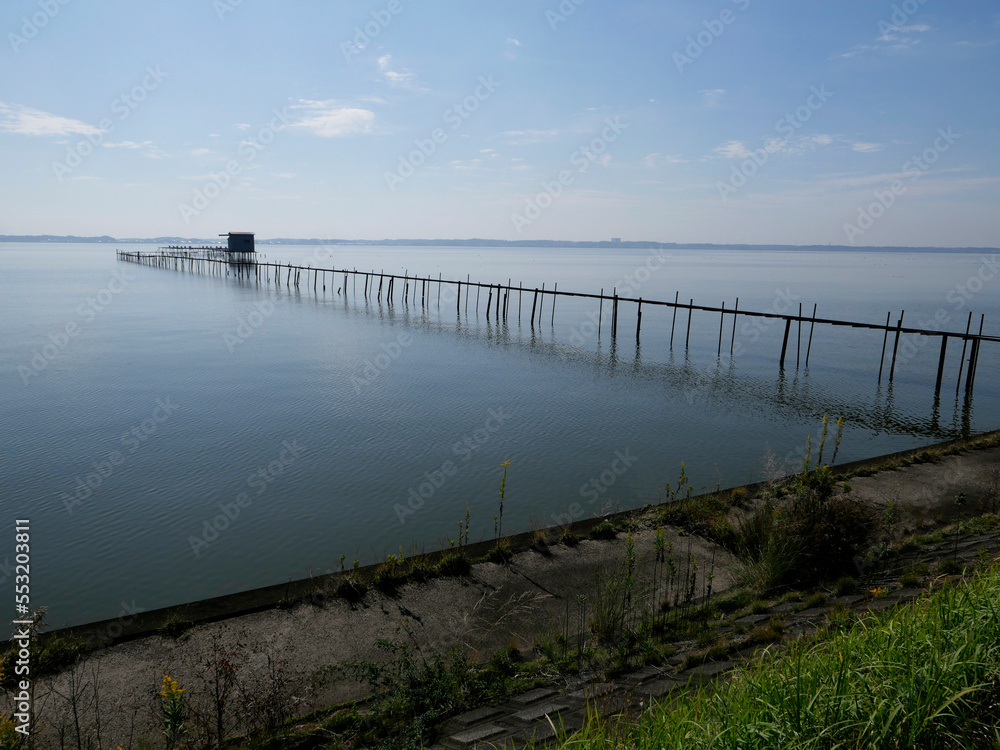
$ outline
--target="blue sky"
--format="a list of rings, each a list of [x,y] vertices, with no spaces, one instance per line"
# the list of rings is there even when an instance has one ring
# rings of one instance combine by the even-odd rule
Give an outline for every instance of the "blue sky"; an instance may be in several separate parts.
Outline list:
[[[314,0],[177,0],[163,5],[104,0],[10,0],[0,14],[0,234],[210,235],[248,229],[263,237],[389,238],[626,239],[677,242],[977,246],[1000,245],[1000,6],[983,0],[825,3],[751,0],[631,0],[318,2]]]

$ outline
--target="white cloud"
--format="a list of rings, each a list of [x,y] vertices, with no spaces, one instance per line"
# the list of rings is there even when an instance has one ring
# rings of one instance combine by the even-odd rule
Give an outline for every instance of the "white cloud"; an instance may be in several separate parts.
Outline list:
[[[251,125],[246,123],[239,123],[235,125],[235,127],[240,130],[246,130],[251,128]]]
[[[211,153],[211,149],[207,148],[196,148],[191,151],[191,155],[199,156],[204,155]]]
[[[506,131],[502,134],[509,139],[508,145],[527,145],[540,143],[552,140],[559,135],[559,131],[554,128],[549,130],[518,130]]]
[[[396,84],[405,84],[412,80],[414,76],[410,71],[396,71],[391,69],[391,55],[387,54],[378,59],[378,63],[379,69],[390,82]]]
[[[730,141],[713,149],[713,153],[717,154],[721,158],[746,158],[750,156],[750,152],[742,142],[738,141]]]
[[[863,153],[871,153],[879,151],[882,149],[882,145],[877,143],[857,142],[852,144],[852,150]]]
[[[726,89],[705,89],[697,92],[702,95],[702,100],[704,105],[709,108],[719,106],[722,98],[726,94]]]
[[[514,38],[507,38],[506,43],[511,44],[518,47],[522,46],[522,44],[518,39]]]
[[[305,130],[321,137],[332,138],[370,132],[375,120],[375,114],[371,110],[338,104],[336,100],[319,101],[299,100],[299,104],[290,106],[296,110],[303,110],[301,118],[290,126]]]
[[[675,155],[667,155],[654,152],[646,155],[643,159],[644,166],[651,169],[656,169],[675,164],[687,163],[687,160]]]
[[[142,151],[145,157],[155,159],[163,159],[167,157],[167,154],[156,147],[152,141],[137,142],[133,141],[121,141],[119,142],[106,142],[101,145],[105,148],[122,148],[130,150],[138,150]]]
[[[99,135],[102,131],[98,128],[81,121],[55,115],[22,105],[0,102],[0,131],[24,135],[37,136],[63,136],[72,134],[91,135]]]

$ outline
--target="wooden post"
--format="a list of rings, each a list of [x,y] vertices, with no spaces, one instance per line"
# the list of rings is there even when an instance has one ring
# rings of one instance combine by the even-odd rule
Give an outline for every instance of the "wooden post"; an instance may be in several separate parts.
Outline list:
[[[380,274],[380,280],[378,292],[378,300],[380,303],[381,299],[381,295],[383,286],[383,275]]]
[[[557,282],[554,286],[553,298],[550,325],[554,325],[554,313],[557,295],[558,286]]]
[[[439,273],[438,296],[437,301],[438,308],[440,308],[441,288],[441,286],[442,272],[439,272]]]
[[[737,296],[733,315],[734,319],[731,342],[731,348],[730,353],[731,357],[733,357],[735,338],[736,328],[738,320],[738,309],[739,299]]]
[[[965,390],[967,395],[971,393],[974,380],[975,366],[975,362],[977,355],[980,340],[978,339],[973,339],[971,348],[969,354],[969,359]]]
[[[466,298],[465,311],[466,315],[468,313],[469,295],[469,291],[468,291],[471,275],[467,275],[467,283],[466,287],[467,291]],[[477,294],[477,305],[478,303],[478,292]]]
[[[884,358],[887,341],[891,311],[887,313],[887,316],[883,344],[882,354],[880,360],[880,367],[878,381],[880,384],[884,365]]]
[[[500,318],[501,298],[501,286],[499,283],[497,287],[496,310],[496,314],[495,312],[496,319],[499,323]]]
[[[805,366],[807,370],[808,367],[811,349],[811,344],[813,337],[813,333],[818,305],[818,303],[814,303],[814,310],[813,312],[808,341],[807,349],[807,353],[805,361]]]
[[[457,313],[460,314],[461,310],[461,284],[460,279],[457,283],[457,292],[456,303]]]
[[[799,311],[797,325],[797,341],[796,364],[796,368],[798,371],[800,364],[801,342],[802,304],[800,301],[799,306]]]
[[[780,369],[784,371],[784,366],[791,323],[791,318],[787,318],[786,323],[780,360],[779,365]]]
[[[522,294],[523,292],[522,287],[522,283],[523,282],[519,281],[519,289],[518,312],[518,323],[520,326],[521,320],[521,310]]]
[[[942,343],[939,358],[939,362],[936,379],[935,390],[935,395],[940,393],[943,375],[943,370],[945,362],[948,340],[948,336],[945,334],[942,338]]]
[[[512,280],[510,277],[508,281],[507,289],[504,300],[504,304],[503,317],[505,321],[508,317],[509,307],[509,302],[512,295],[512,291],[511,286]]]
[[[968,344],[968,336],[971,329],[972,311],[970,311],[967,322],[967,328],[965,336],[963,338],[963,347],[962,354],[960,358],[960,368],[958,376],[958,381],[956,387],[956,396],[961,388],[961,380],[963,372],[966,351]]]
[[[676,321],[677,311],[677,305],[679,297],[679,291],[677,291],[675,295],[675,302],[673,308],[673,317],[671,331],[670,346],[670,350],[672,351],[674,335],[674,329]]]
[[[533,328],[538,295],[538,291],[537,287],[534,291],[533,301],[532,304],[531,327]]]
[[[539,326],[540,325],[541,317],[544,307],[544,303],[545,283],[543,282],[540,295],[538,315]]]
[[[641,318],[642,314],[641,312],[642,298],[640,297],[638,302],[637,315],[636,340],[637,347],[639,344],[640,338]]]
[[[489,287],[489,292],[487,305],[486,316],[488,321],[492,300],[492,286]]]
[[[687,326],[687,333],[686,337],[685,350],[687,351],[689,347],[689,340],[690,334],[691,320],[693,312],[693,298],[691,298],[689,305],[689,314]]]
[[[616,288],[613,291],[613,303],[612,326],[612,339],[616,338],[617,325],[618,309],[618,298]]]
[[[901,315],[898,321],[895,335],[892,359],[890,370],[889,382],[892,382],[894,377],[894,371],[900,335],[900,330],[902,326],[903,318],[905,314],[905,310],[901,311]]]
[[[972,348],[970,353],[966,386],[966,392],[971,393],[974,383],[978,360],[978,355],[981,342],[980,337],[973,340]],[[981,336],[983,331],[985,314],[982,314],[978,337]]]
[[[601,327],[603,315],[603,301],[604,297],[603,292],[603,288],[601,288],[600,296],[599,309],[599,322],[598,333],[599,339],[601,334]]]
[[[718,351],[717,356],[721,359],[721,354],[722,338],[724,322],[725,312],[725,303],[723,300],[722,307],[720,317],[720,327],[719,336]]]

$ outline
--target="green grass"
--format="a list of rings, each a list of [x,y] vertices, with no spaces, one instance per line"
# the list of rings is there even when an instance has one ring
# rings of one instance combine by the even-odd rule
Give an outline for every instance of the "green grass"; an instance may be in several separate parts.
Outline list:
[[[779,655],[768,655],[716,689],[690,693],[635,718],[592,720],[580,733],[563,741],[563,748],[618,747],[654,750],[714,748],[766,749],[795,748],[961,748],[998,747],[1000,734],[995,725],[1000,683],[1000,570],[994,568],[962,585],[947,586],[933,595],[879,616],[863,616],[848,629],[825,638],[800,640]]]

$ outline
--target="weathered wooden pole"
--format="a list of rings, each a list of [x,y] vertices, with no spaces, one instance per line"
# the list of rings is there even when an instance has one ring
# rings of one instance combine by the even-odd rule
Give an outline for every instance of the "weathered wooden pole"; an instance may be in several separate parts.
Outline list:
[[[544,307],[545,282],[543,282],[540,295],[538,315],[538,321],[540,326],[541,317]]]
[[[500,318],[501,306],[501,291],[502,287],[499,283],[497,287],[496,307],[496,311],[495,313],[496,319],[499,323]]]
[[[504,299],[503,317],[505,321],[508,317],[509,307],[509,303],[512,292],[511,285],[513,279],[509,278],[506,293]]]
[[[558,295],[558,285],[557,282],[554,287],[551,316],[550,321],[550,325],[554,325],[554,313],[557,295]]]
[[[519,287],[518,310],[518,324],[521,325],[521,308],[522,296],[523,292],[522,285],[523,282],[519,281]]]
[[[477,290],[476,299],[476,313],[478,316],[478,308],[480,296],[481,288],[481,284],[477,284],[476,286]]]
[[[905,309],[901,314],[897,324],[893,350],[892,361],[890,371],[889,381],[892,382],[894,377],[894,371],[896,360],[900,335],[900,330],[902,326],[903,318],[905,314]]]
[[[618,296],[615,288],[613,291],[613,300],[612,323],[612,339],[616,339],[618,312]]]
[[[977,337],[973,342],[969,360],[969,366],[966,384],[966,392],[971,393],[974,385],[975,375],[977,367],[979,349],[981,345],[981,339]],[[982,314],[978,336],[981,337],[984,325],[985,314]]]
[[[538,295],[538,291],[537,287],[534,291],[532,305],[532,309],[531,320],[530,324],[533,329],[536,308]]]
[[[798,370],[800,366],[801,340],[802,318],[802,304],[800,301],[799,306],[799,311],[797,325],[797,340],[796,363],[796,369]]]
[[[891,311],[887,313],[887,318],[884,331],[883,347],[880,362],[880,367],[878,379],[879,384],[881,381],[884,364],[884,357],[886,348],[888,332],[889,332],[889,324],[891,316]]]
[[[811,349],[811,344],[813,337],[813,332],[815,324],[816,315],[818,307],[818,303],[814,303],[814,308],[807,346],[807,353],[805,361],[805,366],[807,370],[808,368]]]
[[[489,292],[487,306],[486,315],[487,321],[489,317],[493,293],[492,286],[489,287]]]
[[[719,336],[718,349],[717,357],[721,357],[721,351],[723,330],[725,314],[725,303],[723,300],[721,307]]]
[[[468,314],[469,295],[469,291],[468,291],[471,275],[467,273],[467,282],[466,287],[467,291],[466,296],[465,313]]]
[[[940,392],[942,381],[948,341],[948,336],[944,335],[942,338],[941,348],[939,358],[939,363],[936,378],[935,391],[935,395],[939,394]]]
[[[689,340],[690,334],[691,320],[693,312],[693,298],[691,298],[688,308],[689,310],[689,315],[687,325],[687,332],[686,337],[685,350],[687,351],[689,347]]]
[[[598,334],[599,338],[601,334],[601,329],[603,314],[603,301],[604,297],[603,292],[603,288],[601,288],[600,296],[599,309]]]
[[[677,291],[675,295],[675,302],[673,308],[673,317],[671,331],[670,346],[670,350],[672,351],[674,335],[674,330],[676,321],[677,311],[677,305],[679,298],[679,291]]]
[[[791,326],[791,318],[787,318],[785,328],[782,348],[779,365],[780,369],[784,371],[784,365],[786,356],[788,340]]]
[[[962,376],[964,368],[965,357],[968,344],[968,336],[971,329],[972,312],[970,310],[967,322],[967,328],[965,336],[963,338],[963,347],[962,354],[960,358],[960,368],[958,376],[958,381],[956,387],[956,396],[960,389]]]
[[[456,309],[458,315],[461,311],[461,284],[460,279],[457,283]]]
[[[733,315],[733,320],[734,320],[732,333],[730,355],[733,356],[734,349],[736,328],[738,320],[738,309],[739,299],[737,296],[736,300]]]
[[[440,309],[441,287],[442,272],[439,272],[439,282],[438,286],[437,305]]]

